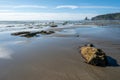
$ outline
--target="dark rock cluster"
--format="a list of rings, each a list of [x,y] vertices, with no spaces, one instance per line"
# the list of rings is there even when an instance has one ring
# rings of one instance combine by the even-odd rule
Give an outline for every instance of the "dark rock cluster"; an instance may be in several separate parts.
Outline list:
[[[120,20],[120,13],[112,13],[110,14],[99,15],[97,16],[92,18],[92,20]]]
[[[11,35],[24,37],[30,38],[31,37],[37,36],[39,34],[47,35],[55,33],[54,31],[47,31],[41,30],[43,31],[32,32],[28,31],[18,32],[12,33]]]

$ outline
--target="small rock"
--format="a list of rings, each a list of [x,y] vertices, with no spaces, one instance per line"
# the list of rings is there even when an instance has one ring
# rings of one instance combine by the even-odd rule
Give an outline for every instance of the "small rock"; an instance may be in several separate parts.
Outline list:
[[[30,38],[36,36],[37,36],[38,33],[36,32],[33,33],[23,34],[19,36],[24,37]]]
[[[8,27],[16,27],[14,25],[12,26],[5,26]]]
[[[50,22],[50,27],[57,27],[59,25],[55,24],[55,23],[56,22]]]
[[[57,25],[51,25],[51,27],[57,27]]]
[[[93,47],[95,46],[92,44],[87,44],[84,46]]]
[[[51,34],[56,32],[53,31],[45,31],[43,30],[38,33],[43,34]]]

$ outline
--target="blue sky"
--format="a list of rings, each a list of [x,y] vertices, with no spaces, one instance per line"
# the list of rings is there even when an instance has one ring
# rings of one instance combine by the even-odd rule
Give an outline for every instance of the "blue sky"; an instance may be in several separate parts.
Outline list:
[[[82,19],[87,16],[90,18],[97,15],[101,14],[105,14],[110,13],[120,12],[120,0],[0,0],[0,20],[78,20]]]

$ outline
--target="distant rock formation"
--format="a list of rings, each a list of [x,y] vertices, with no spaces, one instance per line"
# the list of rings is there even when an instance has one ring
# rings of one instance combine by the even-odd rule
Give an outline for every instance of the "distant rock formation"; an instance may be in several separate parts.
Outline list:
[[[88,17],[85,17],[84,21],[85,20],[89,20]]]
[[[112,14],[99,15],[95,17],[92,18],[92,20],[120,20],[120,13],[110,13]]]

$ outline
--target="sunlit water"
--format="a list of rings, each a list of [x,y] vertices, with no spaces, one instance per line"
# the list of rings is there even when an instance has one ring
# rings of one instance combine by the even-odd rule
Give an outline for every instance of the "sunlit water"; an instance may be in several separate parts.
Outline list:
[[[54,38],[52,37],[54,37],[59,40],[60,38],[62,39],[63,37],[55,36],[48,37],[48,38],[43,36],[28,38],[16,36],[12,36],[11,34],[12,32],[23,31],[31,31],[46,30],[50,28],[47,26],[42,27],[38,26],[32,25],[32,29],[30,25],[26,25],[23,23],[19,24],[1,24],[0,27],[0,58],[8,59],[12,59],[11,58],[10,54],[11,56],[15,51],[15,53],[19,53],[20,49],[22,48],[23,52],[26,47],[34,46],[43,45],[43,46],[47,44],[48,46],[49,44],[45,43],[50,41],[48,40],[53,40],[54,43]],[[81,38],[79,39],[84,38],[92,38],[102,40],[106,40],[115,42],[119,43],[120,41],[120,27],[108,26],[100,27],[94,26],[90,26],[88,27],[84,27],[63,29],[59,31],[56,31],[56,34],[63,35],[72,35],[72,37],[71,36],[67,37],[65,37],[63,38],[69,38],[71,37],[72,39]],[[76,37],[73,37],[75,35],[80,35]],[[12,26],[13,27],[8,27],[8,26]]]
[[[102,39],[106,39],[113,40],[120,41],[120,27],[89,27],[87,28],[79,28],[75,29],[80,36],[95,37],[93,38]]]
[[[46,76],[49,78],[53,78],[56,77],[56,79],[64,78],[69,80],[70,79],[75,80],[82,79],[87,80],[86,76],[92,76],[88,74],[92,74],[98,77],[99,76],[103,76],[102,80],[107,78],[106,77],[110,80],[110,79],[115,80],[119,79],[120,66],[119,68],[119,66],[113,67],[115,66],[109,66],[105,68],[97,67],[85,64],[84,61],[80,55],[79,51],[79,47],[84,45],[87,43],[91,43],[95,45],[97,47],[105,51],[108,56],[110,56],[109,60],[110,60],[111,64],[114,59],[115,63],[120,64],[120,59],[119,55],[120,49],[120,28],[118,27],[109,27],[111,26],[105,27],[96,26],[80,27],[75,27],[69,28],[62,28],[61,30],[59,25],[58,28],[60,29],[51,29],[55,31],[55,33],[50,35],[43,35],[31,37],[30,38],[10,35],[14,32],[25,31],[38,31],[43,29],[46,30],[50,28],[51,27],[44,27],[36,29],[34,28],[36,27],[29,28],[29,26],[22,26],[23,28],[22,30],[20,26],[16,26],[14,27],[8,27],[0,28],[0,75],[0,80],[18,80],[16,79],[25,80],[38,79],[38,80],[43,78],[46,80]],[[5,29],[2,32],[1,30]],[[96,79],[98,78],[92,77]],[[17,29],[12,29],[15,28]]]

